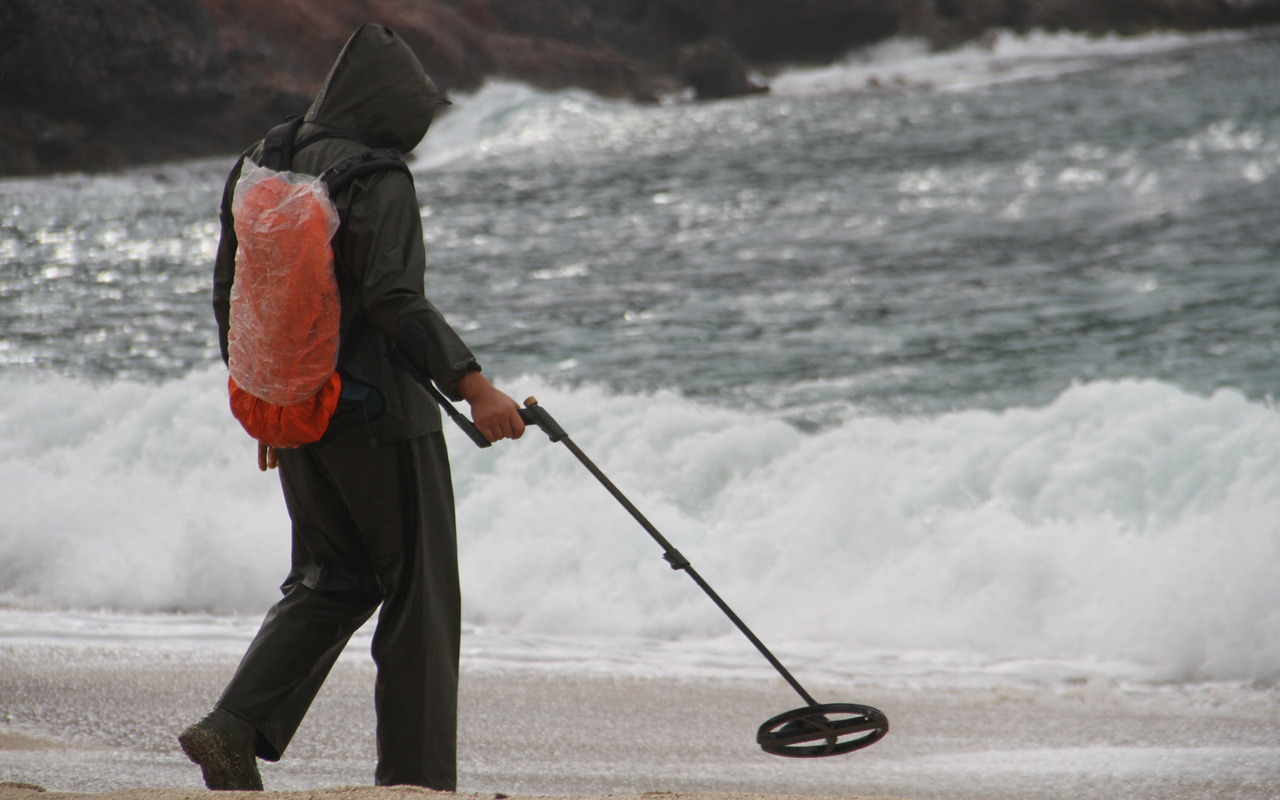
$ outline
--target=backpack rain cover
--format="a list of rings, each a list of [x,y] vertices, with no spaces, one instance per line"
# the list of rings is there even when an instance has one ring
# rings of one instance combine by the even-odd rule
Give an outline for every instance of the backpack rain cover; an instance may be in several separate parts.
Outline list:
[[[322,179],[274,170],[247,161],[233,193],[232,212],[238,242],[230,301],[229,353],[231,408],[249,435],[275,447],[292,448],[321,439],[338,402],[342,384],[336,371],[341,306],[330,243],[341,222]]]

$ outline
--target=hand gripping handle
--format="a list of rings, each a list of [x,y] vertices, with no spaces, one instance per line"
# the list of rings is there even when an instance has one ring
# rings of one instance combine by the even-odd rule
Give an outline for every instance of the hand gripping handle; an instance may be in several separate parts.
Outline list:
[[[526,425],[539,427],[549,438],[552,443],[559,442],[567,437],[566,433],[544,408],[537,404],[536,398],[530,396],[525,402],[527,407],[519,409],[519,414]],[[492,444],[476,427],[473,422],[460,413],[450,404],[440,398],[441,405],[453,420],[479,448],[488,448]]]

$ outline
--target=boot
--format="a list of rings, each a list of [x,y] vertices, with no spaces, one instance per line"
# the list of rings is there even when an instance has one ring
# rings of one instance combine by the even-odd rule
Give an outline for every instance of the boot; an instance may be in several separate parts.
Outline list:
[[[206,785],[210,790],[262,790],[263,786],[256,762],[255,750],[257,731],[251,724],[221,709],[216,709],[185,731],[177,739],[190,760],[201,767]]]

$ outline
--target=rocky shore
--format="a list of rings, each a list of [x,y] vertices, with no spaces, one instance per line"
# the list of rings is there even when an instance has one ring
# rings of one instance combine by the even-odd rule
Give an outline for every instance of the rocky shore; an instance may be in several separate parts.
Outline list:
[[[939,48],[956,47],[996,29],[1136,34],[1158,30],[1190,31],[1280,23],[1280,0],[790,0],[435,0],[33,0],[0,0],[0,176],[109,169],[137,163],[236,152],[285,115],[303,110],[347,36],[360,22],[377,21],[392,26],[415,48],[427,69],[446,92],[474,90],[492,76],[550,89],[576,86],[607,96],[647,101],[689,87],[706,99],[763,91],[747,77],[754,70],[765,74],[788,65],[829,63],[852,49],[894,36],[921,37]]]

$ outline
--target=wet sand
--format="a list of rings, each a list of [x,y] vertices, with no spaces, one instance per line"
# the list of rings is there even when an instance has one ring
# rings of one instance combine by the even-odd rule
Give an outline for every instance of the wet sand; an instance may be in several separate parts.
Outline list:
[[[1280,781],[1280,692],[1273,688],[1202,686],[1135,687],[1094,682],[990,688],[806,684],[822,700],[866,703],[885,710],[893,726],[887,738],[864,751],[829,759],[788,759],[764,754],[754,743],[755,728],[767,718],[799,704],[782,680],[641,678],[602,674],[564,674],[531,668],[468,669],[465,661],[460,693],[459,796],[523,796],[685,798],[768,797],[1045,798],[1237,798],[1273,800]],[[51,790],[41,800],[64,800],[87,793],[123,800],[207,800],[198,771],[179,751],[174,736],[209,707],[236,664],[236,655],[149,649],[0,645],[0,781],[33,783]],[[365,659],[341,660],[281,763],[261,765],[268,797],[281,799],[394,800],[408,796],[370,788],[375,758],[372,701],[373,667]],[[36,800],[33,791],[9,787],[0,800]]]

